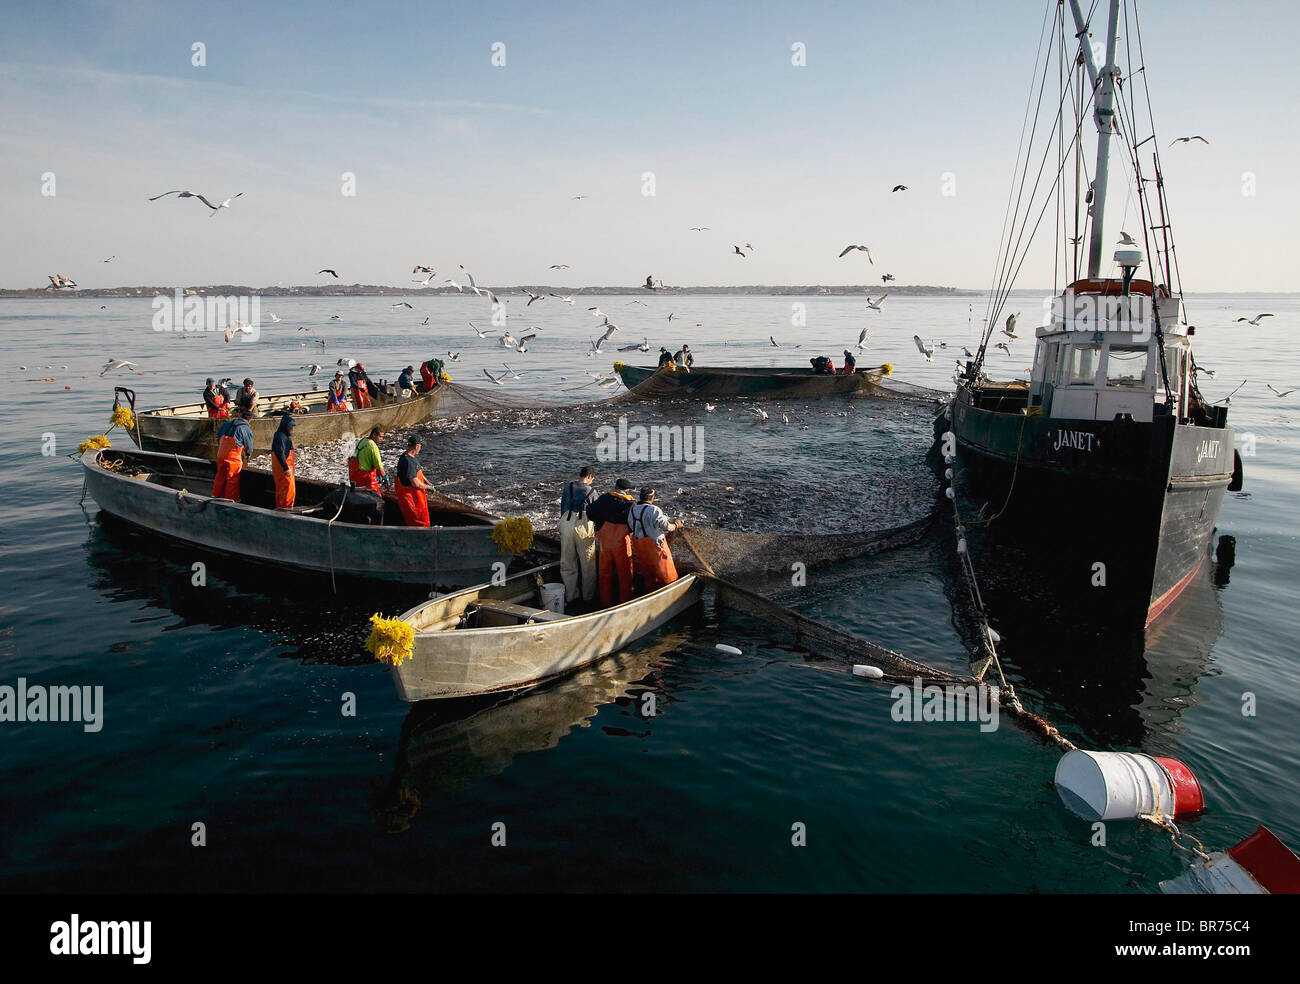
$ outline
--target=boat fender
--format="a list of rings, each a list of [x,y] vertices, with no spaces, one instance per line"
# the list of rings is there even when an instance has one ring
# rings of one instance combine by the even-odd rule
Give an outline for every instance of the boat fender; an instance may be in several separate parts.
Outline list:
[[[968,548],[967,541],[963,538],[958,540],[957,545],[957,551],[959,555],[963,555],[967,554]]]
[[[717,651],[732,655],[738,656],[743,655],[742,650],[735,647],[719,643],[714,646]]]
[[[883,670],[877,667],[864,664],[855,664],[851,670],[854,676],[872,679],[879,679],[883,678]]]
[[[1244,471],[1240,452],[1234,448],[1234,461],[1232,477],[1228,486],[1227,490],[1231,492],[1237,492],[1242,490],[1244,483]]]

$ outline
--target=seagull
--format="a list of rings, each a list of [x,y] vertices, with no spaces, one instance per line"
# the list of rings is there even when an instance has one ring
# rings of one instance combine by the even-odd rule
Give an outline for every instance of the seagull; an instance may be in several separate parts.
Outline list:
[[[1121,231],[1119,243],[1121,245],[1137,245],[1137,243],[1130,234],[1125,231]]]
[[[280,323],[283,319],[273,313],[268,312],[268,316],[273,323]]]
[[[1273,393],[1279,397],[1285,397],[1296,391],[1294,388],[1283,391],[1276,390],[1271,384],[1265,384]]]
[[[476,295],[483,295],[485,291],[477,287],[476,283],[473,277],[462,263],[459,267],[468,279],[470,288]],[[492,297],[492,303],[497,303],[494,296],[488,290],[488,295]]]
[[[518,350],[521,354],[527,351],[526,346],[529,342],[536,338],[537,334],[533,332],[520,337],[518,345]]]
[[[611,338],[614,332],[620,329],[615,324],[606,322],[606,330],[602,336],[600,337],[598,345],[603,343]]]
[[[869,247],[864,245],[850,244],[845,247],[840,253],[838,258],[842,258],[852,251],[856,250],[866,252],[870,263],[874,264]]]
[[[620,347],[618,351],[622,352],[633,351],[649,352],[649,347],[648,338],[645,338],[642,343],[635,343]]]
[[[254,334],[254,328],[241,322],[237,322],[226,327],[224,335],[226,344],[230,342],[236,334]]]
[[[968,358],[974,358],[974,353],[968,348],[963,345],[963,351],[964,355]]]
[[[452,353],[449,349],[447,353],[449,361],[458,361],[460,356],[460,352]]]
[[[444,280],[444,285],[449,285],[453,287],[459,292],[463,292],[462,285],[458,284],[458,283],[451,279]]]
[[[897,184],[892,189],[892,194],[900,191],[904,191],[908,190],[908,186],[901,184]]]
[[[788,425],[791,421],[787,412],[782,412],[781,417],[783,423]]]
[[[527,303],[526,307],[531,305],[535,301],[542,299],[543,295],[536,295],[526,289],[522,291],[522,292],[528,295],[530,299]]]
[[[417,265],[413,267],[412,274],[423,272],[431,276],[434,275],[435,271],[432,266]]]
[[[780,348],[780,344],[776,342],[773,336],[769,335],[769,339],[771,346]]]
[[[587,308],[588,311],[593,313],[593,316],[602,318],[604,323],[608,323],[608,317],[604,312],[600,310],[598,306]]]
[[[707,412],[714,412],[717,408],[715,404],[706,403],[705,407]]]
[[[488,333],[487,331],[481,330],[477,328],[477,326],[472,323],[467,323],[476,333],[480,338],[485,337]]]
[[[571,267],[567,264],[554,264],[549,266],[549,269],[560,270],[568,269]]]
[[[1186,136],[1177,138],[1169,144],[1171,147],[1179,143],[1188,143],[1193,140],[1198,140],[1208,145],[1208,140],[1198,134],[1193,136]]]
[[[670,313],[667,317],[667,319],[670,323],[675,314],[670,312]]]
[[[423,280],[413,279],[412,283],[419,283],[423,286],[427,287],[430,283],[435,273],[434,271],[430,270],[427,275]]]
[[[927,361],[931,361],[934,350],[933,344],[925,342],[921,339],[919,335],[914,335],[914,342],[919,352],[925,357]]]
[[[742,257],[746,257],[748,255],[743,252],[739,246],[733,245],[733,249],[734,253]]]
[[[341,320],[341,316],[340,316],[336,314],[331,316],[330,320],[335,321]]]
[[[225,208],[229,208],[230,204],[234,199],[242,196],[242,192],[235,195],[218,204],[215,205],[201,194],[193,193],[188,191],[172,190],[147,200],[154,201],[166,196],[174,194],[181,198],[187,198],[191,197],[196,198],[208,207],[213,210],[212,214],[214,217],[218,210]]]
[[[56,290],[65,288],[70,289],[76,288],[78,284],[61,274],[57,274],[52,276],[47,275],[52,285],[45,290]]]
[[[571,306],[574,306],[574,295],[563,296],[550,291],[548,295],[554,297]]]
[[[690,231],[711,231],[709,227],[690,227]]]
[[[508,330],[500,336],[499,344],[504,347],[513,347],[517,345],[517,341]]]
[[[578,196],[573,196],[571,200],[579,200],[584,199],[588,197],[587,195],[576,195]]]
[[[657,280],[651,275],[647,275],[643,289],[653,290],[663,288],[662,280]]]
[[[895,280],[895,275],[888,273],[882,275],[881,279],[882,283],[887,283]]]
[[[115,254],[111,256],[101,261],[101,262],[106,263],[111,262],[114,258],[115,260]]]
[[[1261,313],[1251,320],[1244,317],[1240,317],[1234,320],[1237,322],[1245,322],[1253,326],[1260,326],[1261,319],[1274,316],[1273,314],[1267,313]]]
[[[1008,316],[1003,332],[1006,336],[1014,339],[1018,337],[1014,332],[1020,311]]]
[[[877,311],[881,311],[884,300],[887,298],[888,294],[883,294],[878,300],[873,302],[870,296],[866,298],[868,307],[873,310]]]
[[[427,315],[425,319],[421,324],[421,326],[426,326],[429,324],[429,320],[430,320],[428,316]]]
[[[397,302],[391,305],[392,310],[401,307],[405,307],[412,310],[412,305],[406,302]]]
[[[100,372],[101,376],[111,371],[137,368],[133,362],[125,360],[115,360],[110,358]]]
[[[332,269],[322,269],[318,271],[317,275],[324,274],[329,274],[338,280],[338,275],[336,271]]]
[[[752,253],[755,248],[748,242],[744,244],[744,248],[749,249]]]
[[[769,416],[766,411],[759,407],[750,407],[749,410],[754,416],[760,420],[768,420]]]
[[[1011,352],[1009,347],[1005,342],[1000,342],[995,345],[995,347],[1001,349],[1010,357],[1012,353]]]
[[[484,375],[496,385],[503,385],[502,379],[506,377],[506,373],[502,373],[499,377],[494,377],[485,367],[482,371]]]
[[[591,348],[587,353],[587,357],[590,358],[597,354],[600,354],[605,340],[605,336],[600,339],[591,341]]]
[[[522,379],[524,376],[503,363],[504,367],[507,371],[510,378],[518,379]]]
[[[317,374],[322,367],[318,364],[314,364],[314,363],[309,366],[304,366],[299,368],[305,368],[309,369],[309,376],[313,376]]]
[[[861,350],[868,336],[867,329],[864,327],[861,331],[858,338],[857,345],[858,349]]]

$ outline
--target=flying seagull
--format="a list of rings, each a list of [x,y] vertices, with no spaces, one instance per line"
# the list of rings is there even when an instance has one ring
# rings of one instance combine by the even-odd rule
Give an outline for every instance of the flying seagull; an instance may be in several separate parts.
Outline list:
[[[1010,357],[1012,353],[1008,344],[1003,342],[998,342],[1000,343],[996,343],[995,347],[1001,349]]]
[[[1265,384],[1273,393],[1279,397],[1285,397],[1296,391],[1294,388],[1283,391],[1279,391],[1270,384]]]
[[[52,276],[47,275],[52,285],[45,290],[71,289],[76,288],[78,284],[61,274],[57,274]]]
[[[318,271],[317,275],[324,274],[329,274],[337,280],[339,276],[335,270],[331,269],[322,269]]]
[[[1130,234],[1125,231],[1121,231],[1119,243],[1121,245],[1138,245]]]
[[[533,332],[524,335],[520,337],[518,345],[518,350],[521,354],[527,351],[526,347],[528,343],[536,338],[538,333]]]
[[[463,292],[462,285],[449,278],[444,281],[444,285],[449,285],[455,288],[458,293]]]
[[[933,356],[934,348],[933,343],[928,343],[922,340],[919,335],[914,335],[914,342],[919,352],[925,357],[927,361],[931,361]]]
[[[647,275],[643,289],[654,290],[664,287],[661,280],[657,280],[651,275]]]
[[[529,301],[527,302],[526,307],[531,305],[534,301],[542,299],[543,295],[534,294],[526,289],[521,291],[529,296]]]
[[[1251,320],[1244,317],[1240,317],[1234,320],[1237,322],[1245,322],[1253,326],[1260,326],[1261,319],[1275,316],[1270,313],[1261,313]]]
[[[1020,311],[1009,316],[1004,327],[1003,334],[1011,338],[1017,338],[1014,332]]]
[[[570,268],[568,264],[554,264],[549,266],[549,269],[560,270],[568,269]]]
[[[181,198],[187,198],[191,197],[196,198],[209,208],[213,210],[213,217],[221,208],[229,208],[230,204],[234,199],[242,196],[242,192],[235,195],[225,200],[218,204],[214,204],[201,194],[194,193],[187,191],[173,190],[154,197],[147,200],[152,201],[174,194]]]
[[[860,332],[857,343],[857,347],[861,350],[867,338],[868,334],[867,329],[864,327]]]
[[[114,258],[115,260],[115,253],[114,255],[107,258],[101,261],[101,262],[106,263],[111,262]]]
[[[690,231],[710,231],[710,227],[690,227]]]
[[[497,385],[503,385],[502,380],[506,377],[507,373],[503,373],[498,377],[494,377],[485,367],[482,371],[485,376],[492,382]]]
[[[743,252],[739,246],[733,245],[733,249],[734,253],[742,257],[746,257],[748,255]]]
[[[125,360],[115,360],[110,358],[100,372],[101,376],[111,371],[137,368],[133,362]]]
[[[412,274],[423,272],[430,275],[434,275],[435,271],[431,266],[417,265],[412,269]]]
[[[769,339],[771,346],[776,347],[780,347],[779,343],[777,343],[773,336],[769,335]]]
[[[572,307],[574,304],[574,295],[563,296],[549,291],[549,296],[555,297],[563,302],[567,303]]]
[[[227,327],[224,334],[225,342],[229,343],[236,334],[254,334],[254,328],[241,322],[237,322]]]
[[[587,195],[576,195],[578,196],[573,196],[571,200],[579,200],[584,199],[588,197]]]
[[[892,192],[895,193],[900,191],[904,191],[908,190],[908,186],[902,184],[898,184],[892,188]]]
[[[500,337],[499,344],[504,347],[514,347],[517,345],[517,341],[511,333],[507,329]]]
[[[869,295],[866,300],[869,308],[876,311],[882,311],[882,305],[889,294],[883,294],[879,299],[873,302]]]
[[[476,325],[467,322],[480,338],[486,337],[487,331],[479,330]]]
[[[842,258],[852,251],[856,250],[866,252],[870,263],[874,264],[869,247],[864,245],[850,244],[845,247],[840,253],[838,258]]]
[[[1208,145],[1208,140],[1198,134],[1193,136],[1186,136],[1177,138],[1169,144],[1171,147],[1179,143],[1188,143],[1193,140],[1198,140]]]

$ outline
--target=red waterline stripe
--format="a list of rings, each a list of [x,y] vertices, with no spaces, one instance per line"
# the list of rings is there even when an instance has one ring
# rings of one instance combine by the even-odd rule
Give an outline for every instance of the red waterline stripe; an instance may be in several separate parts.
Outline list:
[[[1204,561],[1204,556],[1202,556],[1195,567],[1176,584],[1149,607],[1145,625],[1149,627],[1172,603],[1186,587],[1199,571]]]

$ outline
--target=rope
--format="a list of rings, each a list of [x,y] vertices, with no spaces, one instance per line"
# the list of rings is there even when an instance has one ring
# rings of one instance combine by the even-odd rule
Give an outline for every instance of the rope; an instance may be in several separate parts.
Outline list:
[[[995,515],[987,519],[971,521],[970,525],[989,526],[1004,513],[1010,502],[1018,472],[1018,466],[1022,456],[1023,440],[1023,434],[1028,419],[1027,415],[1022,418],[1015,461],[1013,465],[1013,472],[1006,498],[1002,506]],[[954,496],[954,509],[956,509],[956,501]],[[960,525],[960,515],[957,516]]]
[[[329,551],[329,560],[331,579],[332,592],[337,595],[337,587],[335,573],[334,557],[332,546],[332,526],[341,513],[346,502],[348,491],[350,491],[350,486],[343,486],[343,494],[337,511],[334,517],[329,520],[327,526],[327,540]]]

